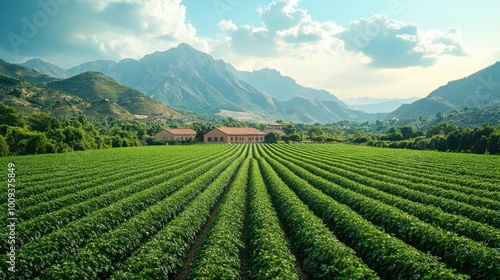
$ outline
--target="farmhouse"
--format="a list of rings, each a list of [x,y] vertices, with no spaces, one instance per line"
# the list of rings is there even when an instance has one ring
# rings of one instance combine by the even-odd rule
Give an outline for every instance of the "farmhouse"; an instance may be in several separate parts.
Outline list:
[[[196,137],[197,132],[191,129],[164,129],[152,136],[156,140],[176,139],[181,140],[188,140]]]
[[[269,127],[271,129],[278,130],[282,130],[283,128],[282,124],[278,123],[272,123],[274,124],[270,124]]]
[[[244,128],[222,127],[218,127],[220,128],[215,128],[204,135],[204,142],[207,143],[251,143],[264,142],[265,133],[262,132],[254,128]]]
[[[283,126],[279,123],[274,123],[269,125],[269,128],[262,130],[263,133],[267,134],[271,132],[273,132],[277,133],[281,136],[285,136],[286,134],[283,130]]]

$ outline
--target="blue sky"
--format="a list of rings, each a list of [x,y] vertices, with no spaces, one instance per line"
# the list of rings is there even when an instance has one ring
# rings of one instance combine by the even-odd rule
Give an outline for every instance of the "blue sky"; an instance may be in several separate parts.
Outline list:
[[[328,90],[342,99],[366,96],[375,97],[423,97],[439,86],[471,74],[500,60],[500,39],[498,35],[500,2],[495,0],[461,1],[360,0],[356,1],[322,0],[311,1],[288,0],[94,0],[21,0],[0,2],[0,13],[3,23],[0,27],[0,58],[10,62],[20,62],[36,57],[66,68],[97,59],[119,60],[126,58],[139,59],[150,52],[167,50],[184,42],[219,59],[223,59],[241,70],[255,70],[265,68],[273,68],[307,86]]]

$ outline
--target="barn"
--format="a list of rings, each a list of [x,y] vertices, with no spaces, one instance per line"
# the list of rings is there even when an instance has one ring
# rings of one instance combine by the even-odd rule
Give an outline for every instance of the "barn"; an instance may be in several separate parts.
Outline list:
[[[174,139],[181,140],[187,140],[195,138],[197,134],[195,130],[189,129],[164,129],[153,135],[154,140],[159,140]]]
[[[262,132],[254,128],[245,128],[223,127],[215,128],[204,135],[204,142],[207,143],[255,143],[264,142],[265,133]]]

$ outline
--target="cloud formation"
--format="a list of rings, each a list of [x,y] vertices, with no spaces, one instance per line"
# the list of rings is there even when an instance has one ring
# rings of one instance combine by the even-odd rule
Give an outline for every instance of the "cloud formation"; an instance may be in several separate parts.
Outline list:
[[[339,35],[339,38],[344,41],[345,49],[349,51],[358,52],[362,53],[371,59],[370,65],[377,68],[399,68],[413,66],[420,66],[427,67],[434,64],[438,55],[446,54],[458,56],[466,55],[460,39],[461,38],[459,30],[452,28],[445,31],[439,30],[434,30],[427,32],[421,31],[417,25],[404,23],[400,21],[389,19],[382,15],[375,15],[367,19],[361,19],[353,21],[347,29]]]
[[[231,21],[224,21],[220,22],[219,27],[229,37],[232,49],[237,52],[246,55],[269,56],[274,56],[279,53],[285,55],[282,51],[288,49],[286,45],[316,44],[325,40],[332,40],[332,35],[338,33],[343,30],[332,21],[322,22],[314,21],[306,10],[297,8],[299,0],[273,0],[270,4],[257,10],[258,15],[261,21],[261,26],[253,26],[247,25],[237,26]]]
[[[60,53],[69,52],[78,52],[80,59],[91,59],[104,58],[117,60],[128,57],[138,58],[148,53],[176,46],[180,43],[186,42],[203,51],[208,51],[208,45],[206,41],[196,36],[196,29],[185,20],[186,9],[180,0],[43,0],[39,1],[5,1],[2,5],[11,25],[0,27],[0,31],[9,36],[4,36],[7,40],[0,40],[0,49],[6,52],[14,53],[19,59],[33,57],[58,57]],[[44,22],[40,22],[44,17],[48,19]],[[27,30],[32,32],[28,35]]]

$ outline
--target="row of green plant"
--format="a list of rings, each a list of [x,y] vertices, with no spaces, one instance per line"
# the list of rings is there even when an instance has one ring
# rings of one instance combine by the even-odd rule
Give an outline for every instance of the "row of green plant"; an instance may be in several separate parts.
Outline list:
[[[313,186],[341,203],[345,204],[371,222],[400,238],[409,244],[425,252],[429,252],[440,257],[448,264],[462,272],[471,276],[475,279],[492,279],[500,274],[500,252],[483,244],[427,224],[397,208],[387,205],[378,200],[366,197],[355,192],[345,189],[307,171],[293,164],[286,156],[277,157],[270,155],[284,165],[272,165],[280,170],[282,175],[289,184],[296,184],[290,174],[296,174]]]
[[[443,229],[460,234],[480,242],[484,242],[494,249],[500,247],[500,231],[493,227],[466,218],[460,215],[456,215],[445,212],[437,207],[414,202],[403,198],[386,193],[375,188],[344,177],[338,174],[338,169],[334,168],[327,164],[307,158],[306,153],[287,153],[282,149],[271,149],[279,156],[287,156],[287,160],[301,167],[315,175],[322,177],[330,182],[351,190],[355,192],[380,201],[388,205],[396,207],[428,223]]]
[[[364,261],[384,279],[408,279],[412,278],[435,279],[468,279],[467,275],[458,274],[455,270],[450,269],[437,258],[422,252],[376,227],[346,205],[342,204],[310,185],[320,178],[289,164],[285,165],[284,161],[279,162],[267,153],[265,159],[287,186],[295,192],[300,199],[306,203],[314,213],[324,221],[338,238],[356,251],[356,254],[362,257]],[[308,177],[306,180],[300,177]]]
[[[377,279],[378,277],[374,271],[368,268],[364,262],[356,256],[356,252],[339,241],[329,230],[324,224],[322,220],[316,216],[308,208],[283,182],[267,162],[268,158],[259,145],[259,152],[262,156],[259,160],[259,164],[265,182],[271,196],[280,218],[285,226],[290,237],[293,240],[301,260],[310,272],[311,276],[315,278],[334,279]]]
[[[248,171],[250,155],[247,155],[240,167],[240,170],[231,184],[228,192],[221,205],[210,230],[206,236],[200,249],[196,256],[190,272],[189,278],[194,279],[242,279],[241,273],[242,269],[240,258],[241,251],[246,249],[243,234],[243,227],[245,222],[247,189]]]
[[[416,182],[420,180],[399,170],[400,172],[392,171],[375,166],[371,166],[367,164],[357,165],[341,160],[334,158],[325,157],[321,154],[312,152],[314,153],[305,156],[310,159],[318,161],[329,165],[345,172],[344,177],[351,178],[356,181],[363,180],[374,180],[386,183],[390,183],[413,190],[421,192],[427,195],[432,195],[462,202],[478,207],[483,207],[492,210],[500,209],[500,201],[494,200],[498,194],[482,190],[469,191],[469,193],[463,193],[468,188],[460,186],[454,186],[446,185],[445,188],[432,183],[428,184]],[[438,179],[442,176],[437,174],[435,179]],[[478,194],[471,194],[473,192]],[[286,150],[292,150],[294,148]],[[400,168],[404,168],[402,165]]]
[[[390,183],[391,177],[379,173],[377,176],[384,179],[382,181],[378,181],[366,176],[359,175],[344,169],[336,169],[337,174],[343,177],[348,178],[357,182],[365,184],[387,193],[413,201],[428,205],[432,205],[440,208],[447,212],[462,215],[476,221],[500,228],[500,212],[490,209],[473,206],[463,202],[436,196],[427,194],[424,192],[405,187],[398,184]]]
[[[87,204],[86,216],[67,225],[62,229],[40,237],[41,238],[32,241],[18,249],[18,252],[24,256],[16,266],[21,273],[16,275],[30,279],[41,271],[74,251],[86,243],[89,239],[94,238],[112,229],[148,207],[158,202],[187,184],[197,177],[207,172],[213,168],[214,162],[208,162],[169,181],[165,181],[158,177],[158,182],[153,182],[145,187],[144,182],[136,183],[128,187],[143,189],[134,194],[116,202],[104,208],[94,208],[95,205]],[[225,157],[229,157],[230,153],[214,160],[219,161]],[[71,211],[60,217],[62,219],[67,216],[71,216]],[[7,255],[2,255],[3,262]]]
[[[194,242],[198,233],[209,218],[211,213],[224,191],[229,185],[233,176],[237,169],[236,177],[241,176],[245,176],[248,170],[242,168],[238,169],[245,157],[246,152],[242,152],[224,171],[217,176],[214,176],[214,180],[210,186],[191,203],[177,216],[146,243],[145,243],[129,257],[118,270],[112,275],[111,279],[165,279],[170,277],[180,269],[183,265],[183,260]]]
[[[482,197],[489,198],[495,200],[500,200],[500,193],[494,190],[499,188],[497,186],[487,182],[482,182],[472,178],[460,178],[445,170],[441,170],[437,168],[431,170],[418,167],[416,162],[411,162],[407,159],[404,161],[398,161],[397,157],[385,158],[378,157],[378,154],[374,153],[370,156],[361,158],[350,155],[342,155],[336,154],[332,156],[326,151],[309,150],[307,154],[328,161],[329,164],[344,164],[358,170],[368,170],[377,172],[382,168],[386,174],[390,174],[396,177],[404,176],[404,179],[416,183],[421,183],[446,189],[459,191],[463,193],[476,195]],[[299,150],[291,146],[289,150]]]
[[[250,253],[250,270],[252,279],[299,279],[295,265],[295,256],[291,252],[285,234],[280,226],[279,220],[275,209],[272,204],[271,199],[266,189],[265,183],[262,177],[257,160],[252,159],[249,172],[250,172],[248,185],[249,191],[248,227],[249,244],[248,249]]]
[[[222,155],[215,155],[207,159],[164,173],[171,168],[157,169],[153,171],[142,173],[131,180],[131,178],[120,180],[97,186],[91,189],[85,190],[75,195],[69,195],[44,203],[39,204],[27,209],[20,209],[16,215],[30,217],[27,221],[18,224],[18,228],[21,233],[17,241],[19,246],[44,235],[61,228],[71,222],[84,217],[96,209],[100,209],[145,189],[144,186],[153,186],[178,177],[202,164],[209,162],[214,163]],[[101,195],[94,193],[96,189]]]
[[[240,160],[236,157],[242,150],[241,146],[237,151],[215,165],[211,163],[213,167],[207,172],[202,174],[171,195],[127,220],[114,229],[100,235],[78,250],[76,254],[68,256],[41,273],[41,278],[52,279],[64,279],[68,275],[82,279],[100,279],[109,278],[116,268],[129,257],[149,239],[160,231],[182,211],[187,207],[191,207],[189,203],[194,200],[193,204],[202,199],[203,194],[199,195],[210,184],[209,190],[214,184],[214,179],[227,173],[231,168],[225,169],[231,164],[235,164]]]
[[[81,196],[83,200],[102,194],[124,185],[132,180],[137,180],[158,174],[172,169],[169,165],[165,170],[160,160],[147,163],[143,170],[133,166],[115,166],[115,168],[99,172],[100,176],[93,180],[88,177],[85,181],[85,177],[76,179],[66,178],[65,183],[61,182],[60,184],[55,186],[47,183],[40,183],[37,194],[31,191],[32,195],[26,194],[28,189],[23,187],[17,194],[19,198],[16,202],[20,209],[17,213],[19,219],[24,220],[34,217],[34,214],[39,215],[54,211],[58,208],[79,202],[69,197],[77,195]],[[179,163],[171,163],[178,167],[183,165]],[[103,185],[108,185],[109,189],[100,187]],[[72,202],[65,202],[64,199],[70,199]],[[144,169],[149,172],[144,173]],[[162,166],[161,168],[157,169],[158,166]]]
[[[146,179],[159,178],[166,180],[182,174],[198,166],[221,156],[225,151],[220,151],[219,153],[202,155],[197,158],[192,156],[182,157],[172,161],[147,162],[139,168],[136,165],[133,170],[129,171],[118,166],[113,169],[115,175],[108,176],[104,176],[98,180],[80,184],[76,184],[71,181],[68,182],[68,187],[63,187],[55,189],[50,188],[50,190],[39,194],[27,197],[21,194],[17,202],[18,205],[21,209],[16,213],[19,219],[24,220],[30,219],[42,214],[51,212],[67,206],[79,203],[99,196],[115,190],[116,189],[123,188]]]

